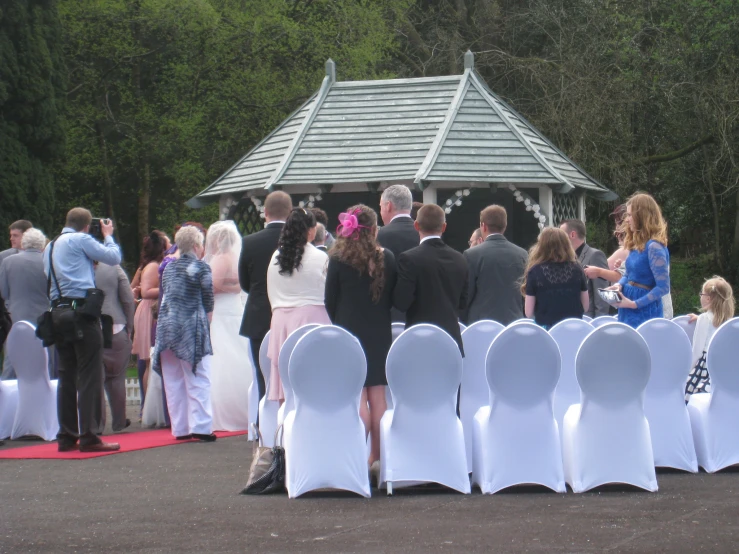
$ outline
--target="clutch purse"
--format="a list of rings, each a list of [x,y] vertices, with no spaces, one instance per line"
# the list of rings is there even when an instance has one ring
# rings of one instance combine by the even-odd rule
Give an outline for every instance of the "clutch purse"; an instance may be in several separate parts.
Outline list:
[[[258,438],[255,442],[253,458],[247,483],[241,494],[257,495],[282,492],[285,490],[285,453],[281,443],[282,424],[276,429],[274,445],[272,448],[263,446],[262,436],[257,426],[252,424]]]
[[[617,304],[622,300],[618,292],[614,290],[598,289],[598,292],[601,298],[609,304],[613,305]]]

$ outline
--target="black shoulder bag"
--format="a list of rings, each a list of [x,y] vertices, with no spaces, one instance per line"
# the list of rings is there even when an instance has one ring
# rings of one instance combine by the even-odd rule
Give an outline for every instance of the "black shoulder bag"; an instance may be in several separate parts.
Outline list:
[[[44,348],[55,344],[55,337],[52,311],[51,307],[37,319],[37,325],[35,333],[38,338],[42,340]],[[52,256],[54,245],[56,238],[49,245],[50,250],[49,257],[49,275],[47,279],[47,296],[50,300],[51,281],[53,275],[54,280],[57,292],[61,298],[61,292],[54,269]]]

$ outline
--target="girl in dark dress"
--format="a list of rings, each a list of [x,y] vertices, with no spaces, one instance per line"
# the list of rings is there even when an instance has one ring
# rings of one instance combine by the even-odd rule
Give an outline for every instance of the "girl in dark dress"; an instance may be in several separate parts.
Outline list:
[[[377,230],[377,213],[366,205],[357,205],[350,208],[339,216],[340,224],[337,230],[336,240],[330,251],[325,291],[325,306],[332,323],[345,329],[356,337],[362,346],[367,360],[367,375],[360,408],[360,415],[371,438],[370,466],[380,458],[380,421],[386,409],[385,389],[387,382],[385,371],[385,362],[392,342],[391,315],[392,298],[396,280],[396,264],[392,252],[379,246],[376,240]]]
[[[528,264],[521,289],[525,297],[525,317],[533,317],[536,323],[546,329],[550,329],[557,323],[568,318],[580,319],[589,306],[589,300],[587,288],[587,280],[566,233],[558,228],[545,228],[540,234],[537,242],[530,250]]]

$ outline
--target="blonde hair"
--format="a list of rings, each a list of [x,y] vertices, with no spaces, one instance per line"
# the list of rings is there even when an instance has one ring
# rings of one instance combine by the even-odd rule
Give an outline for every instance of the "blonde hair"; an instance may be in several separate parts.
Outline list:
[[[719,276],[714,276],[705,281],[702,288],[702,292],[709,295],[709,305],[707,310],[702,308],[702,311],[710,311],[713,315],[713,325],[717,328],[729,319],[733,318],[735,311],[735,302],[731,285],[726,280]]]
[[[528,263],[524,273],[521,288],[522,295],[526,294],[527,277],[531,269],[537,265],[548,262],[575,262],[577,258],[571,243],[565,231],[557,227],[549,227],[542,230],[538,238],[537,243],[533,245],[529,251]]]
[[[660,243],[666,247],[668,243],[667,226],[659,206],[651,195],[643,193],[637,193],[627,200],[626,206],[631,208],[632,231],[625,218],[621,229],[625,232],[624,247],[628,250],[634,250],[643,251],[648,241],[653,240]]]

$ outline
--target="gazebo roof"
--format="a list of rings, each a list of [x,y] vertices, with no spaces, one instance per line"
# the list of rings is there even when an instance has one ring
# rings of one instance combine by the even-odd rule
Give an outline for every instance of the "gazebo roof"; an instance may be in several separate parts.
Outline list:
[[[616,199],[616,195],[589,175],[566,156],[532,125],[488,88],[473,66],[473,54],[467,51],[463,75],[406,79],[336,82],[334,61],[327,61],[327,74],[320,89],[271,133],[212,184],[188,202],[191,207],[199,207],[224,194],[241,195],[248,191],[268,191],[274,188],[289,189],[301,185],[367,184],[368,188],[384,183],[402,182],[424,188],[432,184],[457,186],[461,183],[511,184],[545,184],[564,194],[579,189],[604,200]]]

